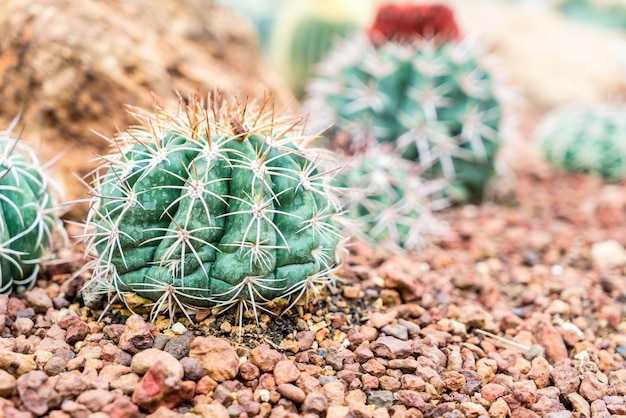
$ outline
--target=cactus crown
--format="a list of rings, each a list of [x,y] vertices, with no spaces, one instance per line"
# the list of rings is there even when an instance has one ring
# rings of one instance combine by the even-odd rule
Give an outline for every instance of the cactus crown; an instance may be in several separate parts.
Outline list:
[[[379,7],[374,23],[368,31],[369,38],[376,44],[380,44],[390,41],[401,43],[409,43],[418,39],[431,39],[437,37],[440,41],[451,40],[459,40],[460,34],[452,11],[448,6],[437,4],[427,5],[405,4],[386,4]]]
[[[15,118],[6,131],[0,131],[0,293],[8,293],[15,289],[20,294],[34,285],[42,263],[47,259],[46,255],[52,247],[54,230],[64,231],[57,209],[54,205],[52,189],[53,182],[42,169],[35,152],[31,147],[13,136],[12,132],[19,119]]]
[[[599,106],[594,108],[572,107],[558,109],[547,115],[537,130],[536,134],[537,140],[546,159],[556,166],[568,171],[592,172],[597,173],[607,180],[612,181],[620,181],[626,178],[626,108],[622,107]]]
[[[184,312],[200,307],[236,305],[254,310],[276,298],[296,299],[319,283],[329,280],[338,262],[337,247],[340,237],[334,222],[339,210],[339,204],[330,185],[332,175],[328,158],[322,152],[307,148],[308,137],[299,132],[299,120],[275,117],[267,101],[260,105],[232,103],[217,95],[203,102],[194,97],[188,105],[182,101],[175,113],[158,106],[154,113],[131,110],[141,124],[111,140],[116,152],[102,159],[104,174],[96,177],[90,213],[86,225],[86,246],[92,256],[93,280],[84,293],[110,292],[122,299],[131,292],[153,301],[153,316],[166,309],[172,313],[177,306]]]

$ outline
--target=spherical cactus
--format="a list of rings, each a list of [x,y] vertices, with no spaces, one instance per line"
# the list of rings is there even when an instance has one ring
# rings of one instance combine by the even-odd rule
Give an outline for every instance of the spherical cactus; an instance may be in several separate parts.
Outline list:
[[[451,182],[447,192],[453,200],[479,200],[482,196],[485,185],[494,173],[494,159],[500,143],[498,132],[502,114],[501,105],[496,97],[493,77],[481,64],[469,41],[438,40],[436,36],[431,41],[420,38],[411,43],[387,42],[377,46],[367,37],[362,34],[336,46],[319,67],[319,75],[308,85],[309,99],[306,107],[321,126],[335,125],[334,133],[348,133],[354,143],[391,142],[405,158],[419,161],[431,167],[426,175],[434,178],[443,176]]]
[[[393,251],[419,249],[428,243],[434,237],[446,229],[445,224],[434,217],[433,212],[446,206],[447,200],[441,197],[441,193],[447,182],[443,179],[428,181],[421,178],[419,166],[379,147],[353,157],[351,163],[340,172],[336,179],[336,184],[346,192],[342,196],[347,214],[344,224],[350,235],[372,245],[381,246]]]
[[[569,107],[556,110],[546,116],[536,131],[536,137],[545,158],[554,165],[568,171],[575,171],[600,174],[605,179],[611,181],[620,181],[626,178],[626,108],[622,106],[597,106],[595,107]]]
[[[276,119],[266,104],[257,109],[253,104],[234,105],[216,95],[204,104],[195,98],[174,113],[157,106],[156,113],[134,112],[142,124],[111,140],[117,152],[102,158],[104,173],[95,180],[90,214],[86,223],[87,249],[92,255],[93,280],[85,292],[113,292],[123,299],[127,293],[134,293],[153,301],[153,314],[178,307],[185,312],[200,307],[242,305],[254,309],[277,298],[295,299],[316,284],[330,278],[338,262],[337,250],[340,237],[334,220],[340,208],[330,183],[334,169],[322,152],[306,148],[309,139],[298,131],[298,120]]]
[[[17,121],[17,117],[6,131],[0,131],[0,264],[1,283],[0,293],[9,293],[14,290],[21,293],[31,288],[37,279],[41,264],[45,261],[52,248],[54,230],[64,231],[62,223],[58,216],[58,212],[54,205],[53,181],[43,170],[35,152],[31,147],[13,136],[12,131]]]
[[[361,0],[301,0],[286,3],[278,15],[273,29],[270,52],[270,61],[287,82],[297,97],[303,97],[306,82],[313,75],[315,66],[324,58],[336,40],[346,38],[359,29],[365,19],[364,9],[368,9]]]

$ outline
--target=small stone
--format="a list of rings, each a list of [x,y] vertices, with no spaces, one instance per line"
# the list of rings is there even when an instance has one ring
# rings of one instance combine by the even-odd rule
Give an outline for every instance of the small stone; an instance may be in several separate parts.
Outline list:
[[[80,374],[77,372],[63,372],[57,376],[54,388],[64,399],[73,398],[77,396],[81,393],[87,389],[87,385],[86,381],[82,379]]]
[[[371,392],[367,400],[368,404],[374,405],[378,410],[378,408],[389,409],[394,403],[395,399],[393,393],[389,391],[376,390]]]
[[[0,397],[9,398],[17,386],[17,382],[16,378],[5,370],[0,369]]]
[[[422,410],[426,407],[426,403],[422,397],[418,392],[407,390],[401,390],[395,393],[395,397],[404,405],[408,407],[412,407],[417,408]]]
[[[187,380],[197,381],[201,379],[204,374],[204,370],[202,366],[198,360],[187,357],[183,357],[180,361],[184,371],[184,378]]]
[[[181,323],[180,322],[176,322],[171,328],[171,330],[174,334],[178,335],[182,335],[186,333],[187,332],[187,328]]]
[[[262,344],[249,351],[249,361],[257,366],[260,370],[264,372],[268,372],[272,371],[278,362],[284,359],[283,355],[276,350],[272,349],[266,344]]]
[[[36,313],[46,313],[47,310],[53,307],[52,299],[49,297],[44,288],[35,287],[31,290],[25,293],[24,297],[26,301],[29,305],[33,307]]]
[[[169,353],[153,348],[149,348],[134,355],[131,362],[131,370],[142,377],[156,362],[161,362],[163,367],[169,370],[173,374],[182,379],[184,376],[184,368],[176,358]]]
[[[17,353],[1,348],[0,349],[0,369],[4,370],[15,376],[20,376],[35,370],[36,368],[36,364],[32,355],[28,355]]]
[[[391,336],[404,341],[408,340],[408,330],[405,326],[398,324],[388,324],[383,327],[381,331],[382,332],[389,336]]]
[[[327,411],[326,417],[329,418],[342,418],[350,416],[352,416],[352,412],[349,407],[345,406],[337,405],[329,405]]]
[[[185,416],[166,407],[162,406],[157,409],[154,413],[147,415],[147,417],[145,418],[182,418]]]
[[[410,342],[406,341],[390,336],[381,336],[374,342],[370,344],[370,348],[374,354],[380,357],[392,359],[405,358],[413,353],[413,348]]]
[[[573,392],[577,392],[580,380],[576,372],[575,368],[571,366],[571,362],[567,360],[556,363],[550,373],[551,378],[554,386],[557,387],[562,395],[566,395]]]
[[[547,360],[552,364],[568,358],[568,352],[562,337],[558,330],[549,322],[541,321],[534,329],[537,341],[540,343],[545,350]]]
[[[626,265],[626,250],[617,240],[607,240],[605,241],[597,242],[592,245],[590,251],[592,263],[594,266],[602,269],[606,269]]]
[[[293,361],[287,360],[282,360],[277,362],[274,369],[274,377],[277,385],[284,383],[292,383],[296,381],[300,374],[299,370]]]
[[[456,392],[460,391],[462,387],[467,383],[466,379],[464,375],[458,372],[454,371],[449,371],[442,374],[442,378],[444,385],[447,389],[451,391]]]
[[[508,390],[503,386],[498,384],[492,383],[487,383],[481,390],[481,394],[484,399],[488,401],[493,403],[498,399],[508,394]]]
[[[254,364],[249,362],[245,362],[241,364],[239,370],[239,374],[244,380],[251,381],[259,377],[260,373],[259,368]]]
[[[312,345],[315,340],[315,332],[311,331],[305,331],[299,331],[296,335],[296,341],[298,342],[299,350],[302,351],[306,351],[310,349]]]
[[[196,337],[191,342],[189,357],[197,359],[200,363],[206,374],[216,381],[221,382],[237,377],[239,365],[239,357],[228,340],[210,336],[207,337]]]
[[[373,358],[362,364],[362,367],[365,372],[378,377],[383,375],[386,371],[385,366],[381,362],[374,358]]]
[[[44,371],[50,376],[55,376],[66,371],[66,367],[67,363],[63,358],[54,356],[49,359],[46,363],[44,367]]]
[[[336,405],[336,406],[344,404],[345,394],[345,388],[343,383],[339,381],[335,381],[325,384],[322,388],[322,393],[326,396],[329,406]]]
[[[180,359],[189,355],[190,347],[190,343],[192,336],[187,334],[183,335],[176,335],[168,340],[163,350],[164,351],[170,354],[177,359]]]
[[[217,382],[210,377],[205,375],[197,382],[195,392],[198,394],[206,395],[215,390],[218,384]]]
[[[135,404],[131,402],[130,398],[126,396],[116,396],[113,402],[106,405],[102,408],[102,413],[104,413],[110,418],[137,418],[140,416],[139,412],[139,408]],[[92,418],[91,416],[88,418]]]
[[[13,330],[19,335],[29,335],[35,324],[34,323],[30,318],[24,318],[26,317],[22,318],[18,318],[14,321],[13,326]]]
[[[286,398],[298,404],[304,402],[306,395],[304,391],[296,386],[292,384],[288,383],[283,383],[278,385],[277,389],[280,394]]]
[[[27,409],[36,415],[42,416],[50,409],[56,409],[61,404],[62,400],[60,396],[50,383],[48,375],[44,371],[35,370],[20,376],[17,380],[17,391],[22,402]]]
[[[77,320],[77,321],[68,327],[66,331],[65,342],[72,345],[79,341],[83,341],[89,333],[89,328],[87,324],[81,320]]]
[[[398,312],[394,310],[386,313],[376,312],[371,315],[369,320],[368,325],[375,328],[380,329],[389,324],[396,319]]]
[[[610,416],[610,414],[604,401],[600,400],[596,400],[591,403],[590,412],[591,410],[591,417],[596,418],[598,418]]]
[[[463,414],[468,418],[477,418],[483,416],[483,417],[488,415],[487,410],[481,405],[477,403],[471,402],[462,402],[460,405],[460,409]]]
[[[211,404],[199,404],[194,407],[194,411],[198,414],[200,414],[202,418],[230,418],[230,415],[226,407],[218,403],[213,403]]]
[[[531,363],[531,368],[527,375],[529,379],[533,380],[538,388],[542,388],[547,387],[550,383],[550,365],[547,360],[543,357],[535,357]]]
[[[151,367],[143,377],[132,396],[132,401],[142,409],[148,412],[153,412],[162,406],[172,408],[182,402],[191,400],[194,394],[195,386],[194,382],[183,382],[180,378],[178,374],[174,373],[168,368],[164,366],[162,362],[158,361]]]
[[[116,344],[118,343],[123,333],[124,333],[125,327],[123,324],[111,324],[104,327],[102,331],[105,336]]]
[[[581,413],[585,416],[591,416],[591,407],[589,403],[578,393],[571,393],[567,395],[567,397],[571,404],[574,410]]]
[[[607,393],[607,386],[599,381],[595,373],[589,372],[584,372],[582,380],[580,386],[578,390],[580,394],[586,399],[591,402],[601,399],[605,397]]]
[[[306,397],[302,405],[302,413],[309,413],[321,415],[325,413],[328,407],[328,402],[326,397],[320,392],[315,391],[309,393]]]
[[[104,406],[114,401],[115,394],[106,390],[97,389],[95,390],[89,390],[84,392],[80,394],[75,401],[87,407],[90,411],[95,412],[101,411]]]
[[[154,340],[150,327],[139,314],[132,314],[126,321],[126,325],[122,334],[119,339],[118,345],[120,349],[127,351],[128,353],[135,354],[139,352],[152,347]]]
[[[489,408],[489,416],[495,418],[504,418],[510,416],[511,411],[506,401],[502,398],[498,398],[497,400],[493,402]]]

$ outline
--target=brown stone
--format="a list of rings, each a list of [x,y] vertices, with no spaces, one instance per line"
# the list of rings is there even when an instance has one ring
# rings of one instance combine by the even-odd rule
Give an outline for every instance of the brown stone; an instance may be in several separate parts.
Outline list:
[[[236,352],[232,347],[228,340],[210,336],[205,337],[197,337],[192,340],[190,350],[189,357],[194,358],[199,361],[207,375],[219,383],[233,378],[238,375],[239,358]]]

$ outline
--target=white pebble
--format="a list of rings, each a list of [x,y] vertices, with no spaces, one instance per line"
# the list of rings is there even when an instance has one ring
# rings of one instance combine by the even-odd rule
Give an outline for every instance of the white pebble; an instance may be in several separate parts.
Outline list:
[[[177,335],[181,335],[187,332],[187,329],[182,323],[178,322],[174,324],[171,329],[172,332]]]

